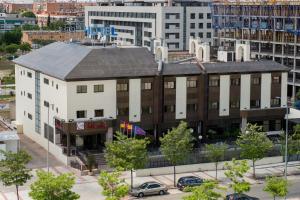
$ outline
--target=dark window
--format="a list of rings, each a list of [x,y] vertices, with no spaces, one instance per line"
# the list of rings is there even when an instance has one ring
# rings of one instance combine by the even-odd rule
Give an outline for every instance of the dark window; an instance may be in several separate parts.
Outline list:
[[[280,76],[273,76],[272,79],[272,83],[278,84],[282,82],[281,81]]]
[[[150,82],[146,82],[142,84],[142,90],[151,90],[152,88],[152,83]]]
[[[49,102],[45,101],[44,100],[44,105],[45,107],[49,107]]]
[[[125,116],[129,115],[129,108],[127,107],[123,108],[118,108],[118,115]]]
[[[158,188],[161,186],[158,184],[152,184],[148,186],[149,189]]]
[[[32,99],[32,94],[31,93],[27,93],[27,97],[30,99]]]
[[[195,23],[191,23],[190,26],[191,29],[194,29],[195,27]]]
[[[94,93],[103,92],[104,92],[104,85],[102,84],[98,85],[94,85]]]
[[[203,32],[199,32],[198,35],[198,37],[203,38]]]
[[[197,86],[197,82],[196,78],[189,78],[187,81],[187,87],[190,88],[196,88]]]
[[[203,13],[199,13],[199,19],[203,19],[204,18]]]
[[[32,78],[32,73],[31,72],[27,72],[27,76],[30,78]]]
[[[86,111],[84,110],[79,110],[81,111],[76,111],[76,114],[77,118],[86,118]]]
[[[117,91],[128,91],[128,84],[127,83],[123,83],[121,84],[117,84]]]
[[[49,84],[49,79],[45,78],[44,79],[44,84],[50,85]]]
[[[209,102],[208,108],[210,109],[208,110],[217,110],[219,106],[219,104],[216,100],[215,102]]]
[[[28,119],[32,120],[32,116],[29,112],[28,115]]]
[[[209,80],[209,86],[212,87],[218,87],[219,85],[219,77],[210,77]]]
[[[231,86],[239,86],[240,84],[240,79],[238,78],[232,78],[231,81]]]
[[[203,29],[203,23],[199,23],[198,25],[199,29]]]
[[[240,101],[238,100],[234,101],[231,101],[230,104],[230,108],[234,108],[232,109],[236,108],[240,108]]]
[[[207,19],[211,19],[211,13],[207,13]]]
[[[211,23],[207,23],[207,28],[210,29],[211,27]]]
[[[193,112],[197,111],[197,104],[187,104],[187,111],[189,112]]]
[[[251,83],[254,85],[260,85],[260,78],[258,77],[254,77],[251,79]]]
[[[143,106],[142,109],[142,114],[152,114],[152,107],[150,106]]]
[[[277,98],[273,98],[275,99],[271,99],[271,107],[279,107],[281,102],[281,99]]]
[[[171,113],[175,112],[175,105],[165,105],[164,108],[165,113],[166,112],[170,112]]]
[[[87,85],[77,85],[77,93],[87,93]]]
[[[164,83],[164,88],[167,89],[174,89],[175,87],[175,82],[173,81],[169,81]]]
[[[95,112],[94,115],[96,117],[103,117],[104,115],[104,110],[102,109],[98,109],[93,112]]]
[[[54,134],[53,127],[49,126],[48,124],[44,123],[44,136],[47,140],[49,134],[49,141],[53,143],[54,141]]]
[[[207,32],[206,36],[207,38],[211,38],[211,33],[209,32]]]
[[[250,107],[253,108],[259,108],[260,106],[260,100],[251,100],[250,103]]]
[[[190,36],[195,37],[195,33],[193,31],[192,33],[191,31]]]
[[[58,84],[56,84],[56,88],[58,91]]]
[[[191,13],[190,16],[191,19],[195,19],[195,13]]]

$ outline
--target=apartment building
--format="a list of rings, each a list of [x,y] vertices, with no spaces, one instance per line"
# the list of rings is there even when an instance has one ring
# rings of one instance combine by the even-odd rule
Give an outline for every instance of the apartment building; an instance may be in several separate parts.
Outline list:
[[[234,48],[234,46],[237,40],[243,42],[250,42],[252,58],[261,59],[269,59],[288,66],[291,70],[288,77],[288,95],[291,97],[295,97],[295,93],[300,90],[300,48],[299,44],[300,40],[300,23],[300,1],[297,0],[293,1],[280,0],[274,1],[231,1],[215,0],[212,7],[213,17],[214,39],[216,46],[223,46],[228,49]]]
[[[37,24],[35,18],[23,17],[22,18],[21,14],[16,14],[0,13],[0,32],[3,32],[12,30],[18,27],[20,27],[26,24],[33,25]]]
[[[109,3],[106,1],[98,1],[99,6],[88,6],[85,10],[85,25],[88,36],[92,38],[97,39],[99,31],[102,27],[114,27],[115,31],[118,35],[109,37],[110,42],[116,41],[122,44],[126,45],[141,46],[150,48],[153,39],[163,39],[170,51],[183,51],[188,50],[189,46],[188,39],[191,36],[196,37],[200,37],[204,42],[212,42],[212,30],[211,13],[209,5],[210,1],[208,0],[200,0],[198,1],[180,1],[171,3],[166,1],[146,1],[135,3],[131,1],[123,1],[123,3],[118,1],[112,1]]]
[[[6,13],[19,13],[23,11],[32,11],[33,7],[33,4],[31,3],[16,3],[4,2],[3,4],[3,8]]]
[[[107,141],[112,141],[114,131],[119,131],[121,122],[128,122],[139,126],[147,132],[147,136],[155,141],[182,120],[186,121],[193,130],[196,138],[202,135],[205,141],[206,136],[213,131],[220,134],[226,131],[245,127],[247,122],[254,122],[264,126],[266,131],[281,130],[287,101],[287,78],[288,68],[278,63],[271,61],[223,62],[202,62],[198,61],[186,63],[157,63],[152,53],[145,48],[140,47],[120,48],[115,47],[99,48],[83,46],[77,44],[56,42],[20,57],[15,60],[16,92],[16,122],[17,130],[25,134],[46,148],[48,132],[50,143],[50,151],[66,164],[69,157],[76,151],[98,149]]]

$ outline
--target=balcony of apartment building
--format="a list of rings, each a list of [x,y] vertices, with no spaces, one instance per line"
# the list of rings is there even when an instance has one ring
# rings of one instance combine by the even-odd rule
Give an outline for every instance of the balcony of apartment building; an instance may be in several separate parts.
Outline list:
[[[273,45],[270,43],[261,43],[261,52],[264,53],[272,54],[273,52]]]
[[[260,39],[261,41],[272,42],[273,40],[273,32],[268,30],[262,30],[264,31],[260,31],[261,38]]]

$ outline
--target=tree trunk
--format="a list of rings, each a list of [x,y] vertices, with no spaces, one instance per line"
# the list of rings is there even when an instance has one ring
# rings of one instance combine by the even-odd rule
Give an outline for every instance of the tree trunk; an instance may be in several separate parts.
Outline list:
[[[176,166],[174,164],[173,168],[174,176],[174,187],[176,187]]]
[[[131,168],[131,191],[133,188],[133,170]]]
[[[256,179],[255,166],[255,162],[256,161],[252,160],[253,164],[253,175],[254,179]]]
[[[17,200],[19,200],[19,189],[17,184],[16,186],[16,190],[17,196]]]
[[[218,180],[217,176],[218,174],[217,175],[218,167],[218,162],[215,163],[216,169],[216,174],[215,179]]]

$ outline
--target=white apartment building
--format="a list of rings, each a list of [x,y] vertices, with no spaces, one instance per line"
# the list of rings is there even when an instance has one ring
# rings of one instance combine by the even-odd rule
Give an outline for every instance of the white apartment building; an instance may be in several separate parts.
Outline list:
[[[118,36],[114,37],[110,37],[110,41],[116,40],[122,44],[129,45],[141,46],[150,48],[153,40],[156,39],[162,39],[171,51],[183,51],[188,50],[189,46],[188,40],[190,36],[199,37],[204,42],[212,43],[212,29],[211,10],[209,6],[209,0],[202,0],[200,1],[191,2],[183,1],[171,4],[174,6],[167,6],[167,2],[161,3],[152,2],[148,1],[144,4],[140,3],[125,3],[121,6],[117,3],[111,4],[104,6],[89,6],[85,8],[85,26],[89,36],[93,38],[98,31],[92,31],[99,27],[113,27]]]

